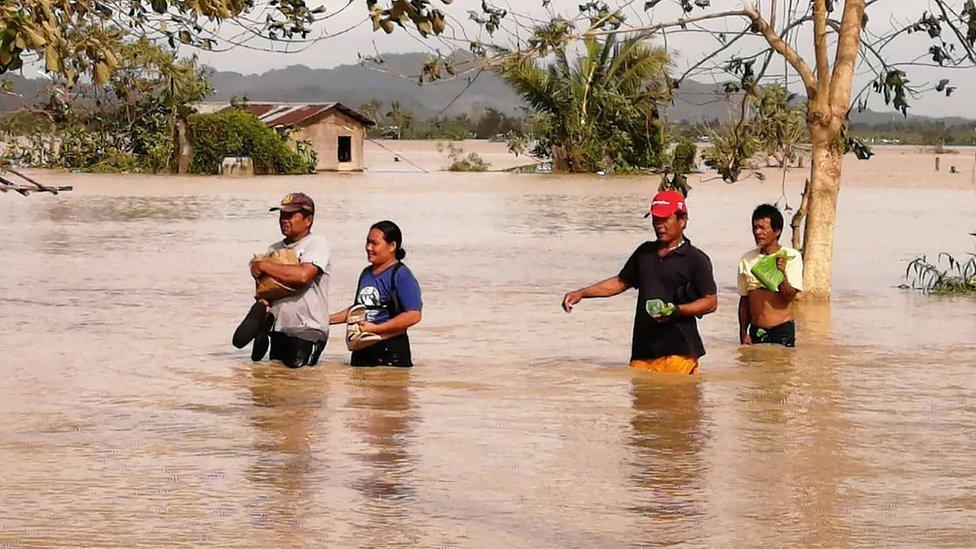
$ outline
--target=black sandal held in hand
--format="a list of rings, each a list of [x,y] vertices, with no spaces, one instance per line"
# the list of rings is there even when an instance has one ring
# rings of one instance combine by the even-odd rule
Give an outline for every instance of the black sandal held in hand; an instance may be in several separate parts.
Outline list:
[[[261,325],[254,339],[251,357],[252,361],[257,362],[263,360],[268,351],[270,344],[270,339],[269,334],[271,329],[274,325],[275,317],[271,314],[267,314],[265,321]]]
[[[256,337],[261,329],[265,324],[268,314],[265,304],[256,301],[235,331],[232,340],[232,344],[239,349],[244,347]]]

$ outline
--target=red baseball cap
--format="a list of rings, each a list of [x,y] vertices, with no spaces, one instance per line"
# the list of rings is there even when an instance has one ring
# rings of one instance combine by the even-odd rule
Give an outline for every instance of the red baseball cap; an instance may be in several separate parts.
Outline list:
[[[648,213],[644,217],[646,218],[650,216],[661,217],[669,217],[673,214],[678,213],[687,213],[688,211],[684,196],[677,192],[672,190],[656,193],[653,199]]]

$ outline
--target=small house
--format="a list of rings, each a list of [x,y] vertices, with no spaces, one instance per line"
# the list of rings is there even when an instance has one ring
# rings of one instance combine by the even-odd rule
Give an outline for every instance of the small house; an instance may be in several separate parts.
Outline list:
[[[364,146],[367,128],[375,124],[369,118],[337,102],[317,103],[286,103],[252,102],[246,104],[246,108],[270,128],[285,128],[290,130],[289,137],[293,144],[302,141],[308,141],[317,155],[317,171],[361,171],[365,169]]]

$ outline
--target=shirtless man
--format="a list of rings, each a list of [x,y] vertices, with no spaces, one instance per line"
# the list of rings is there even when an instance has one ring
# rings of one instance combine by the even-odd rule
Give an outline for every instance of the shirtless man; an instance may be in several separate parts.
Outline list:
[[[740,296],[738,311],[740,343],[744,345],[771,343],[791,347],[795,346],[795,326],[793,312],[793,302],[802,289],[802,259],[799,251],[780,245],[779,241],[784,223],[783,216],[776,207],[769,204],[762,204],[755,209],[752,216],[752,229],[757,248],[746,252],[739,261],[738,274],[738,289]],[[752,267],[764,257],[774,254],[784,249],[786,257],[777,257],[776,267],[785,275],[776,292],[768,290],[751,271]]]

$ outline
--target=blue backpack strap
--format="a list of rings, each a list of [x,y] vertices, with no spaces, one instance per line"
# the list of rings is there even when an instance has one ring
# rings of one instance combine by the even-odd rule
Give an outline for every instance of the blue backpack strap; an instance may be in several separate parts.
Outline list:
[[[390,291],[391,305],[390,318],[392,318],[403,312],[403,309],[398,295],[396,281],[398,272],[403,265],[399,260],[392,269],[391,276],[391,284]]]
[[[360,290],[362,289],[362,285],[363,279],[370,270],[372,266],[368,266],[363,269],[360,275],[358,280],[357,285],[355,292],[353,304],[358,304]]]

